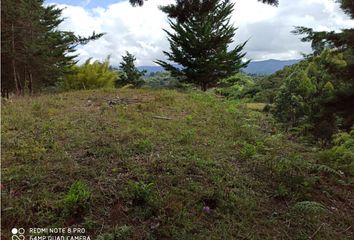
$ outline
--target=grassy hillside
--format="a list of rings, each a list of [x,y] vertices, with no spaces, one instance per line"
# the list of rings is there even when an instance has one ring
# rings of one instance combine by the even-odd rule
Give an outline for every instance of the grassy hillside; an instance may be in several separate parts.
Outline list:
[[[246,105],[229,101],[203,93],[179,93],[174,91],[122,90],[101,91],[85,91],[38,97],[14,99],[2,105],[2,236],[7,239],[13,226],[29,227],[72,226],[84,226],[93,239],[328,239],[354,239],[353,213],[354,191],[336,172],[321,164],[319,149],[299,143],[280,131],[271,117]]]

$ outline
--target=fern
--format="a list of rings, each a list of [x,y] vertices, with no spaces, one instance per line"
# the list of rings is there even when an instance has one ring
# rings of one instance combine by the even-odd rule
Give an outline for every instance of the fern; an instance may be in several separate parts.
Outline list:
[[[326,208],[321,204],[317,202],[311,201],[303,201],[295,204],[292,209],[297,212],[299,212],[305,214],[316,214],[323,213],[327,212]]]
[[[79,66],[74,66],[72,70],[74,73],[67,75],[63,82],[61,84],[61,89],[66,90],[94,89],[101,88],[114,88],[116,82],[119,77],[117,71],[115,71],[110,69],[109,57],[107,57],[105,61],[101,62],[97,61],[91,63],[91,59],[88,59],[83,65]]]
[[[339,176],[339,177],[342,176],[339,171],[337,171],[334,169],[326,165],[320,164],[311,164],[309,168],[310,170],[315,171],[319,173],[323,173],[328,174]]]

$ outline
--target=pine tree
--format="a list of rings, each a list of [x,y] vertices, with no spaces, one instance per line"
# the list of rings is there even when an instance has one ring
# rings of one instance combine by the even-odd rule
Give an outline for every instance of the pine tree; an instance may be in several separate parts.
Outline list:
[[[162,66],[174,76],[180,77],[184,81],[196,84],[204,91],[211,87],[216,86],[219,80],[234,74],[238,72],[241,68],[246,66],[248,62],[243,63],[242,59],[246,54],[241,52],[245,44],[238,45],[229,51],[228,48],[235,34],[236,28],[230,24],[230,19],[234,5],[227,0],[199,0],[185,1],[177,0],[176,5],[169,5],[161,8],[169,17],[169,22],[171,27],[174,32],[165,31],[168,35],[171,52],[163,51],[169,60],[182,66],[180,69],[162,60],[158,60],[155,62]]]
[[[135,63],[136,58],[131,54],[127,51],[125,56],[122,56],[123,61],[120,64],[120,70],[122,71],[122,75],[118,82],[117,83],[118,86],[122,86],[130,84],[134,86],[135,87],[139,87],[143,85],[144,84],[144,80],[142,79],[143,75],[144,77],[145,71],[139,71],[136,67],[134,61]]]

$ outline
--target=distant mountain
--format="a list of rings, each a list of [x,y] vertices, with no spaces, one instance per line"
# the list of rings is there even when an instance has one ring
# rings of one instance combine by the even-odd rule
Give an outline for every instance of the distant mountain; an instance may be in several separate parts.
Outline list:
[[[247,73],[247,74],[268,75],[272,74],[279,70],[283,69],[286,66],[292,65],[297,63],[301,60],[279,60],[269,59],[271,60],[259,61],[254,61],[249,64],[243,71]]]
[[[301,60],[279,60],[269,59],[271,60],[259,61],[254,61],[249,64],[243,71],[248,74],[265,75],[269,75],[276,72],[277,71],[282,69],[286,66],[295,64],[299,62]],[[164,69],[160,66],[139,66],[138,69],[141,70],[146,70],[146,75],[148,75],[151,73],[164,71]]]
[[[156,72],[160,72],[164,71],[163,67],[159,66],[140,66],[136,67],[141,71],[144,70],[146,71],[146,75],[150,75],[148,74]]]

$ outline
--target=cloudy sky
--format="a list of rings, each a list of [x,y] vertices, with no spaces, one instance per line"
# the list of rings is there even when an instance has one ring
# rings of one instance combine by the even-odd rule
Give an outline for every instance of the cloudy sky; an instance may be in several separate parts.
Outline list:
[[[121,60],[121,55],[128,51],[134,54],[137,58],[137,65],[154,65],[153,61],[157,59],[165,59],[162,51],[170,49],[165,34],[162,29],[168,29],[167,18],[158,8],[158,6],[174,2],[173,0],[148,0],[143,7],[132,7],[127,0],[47,0],[46,4],[54,3],[65,10],[63,12],[65,20],[60,27],[64,30],[69,30],[81,35],[90,35],[94,31],[107,33],[104,37],[78,49],[80,62],[90,57],[101,60],[110,54],[112,65],[118,65]],[[342,12],[334,0],[281,0],[278,8],[262,4],[254,0],[230,0],[236,3],[232,21],[238,28],[234,41],[234,45],[249,40],[245,48],[247,58],[254,60],[277,59],[301,59],[301,53],[309,53],[311,49],[308,43],[303,43],[299,40],[299,36],[295,36],[290,33],[296,26],[304,26],[311,27],[317,30],[337,30],[354,27],[354,22]]]

